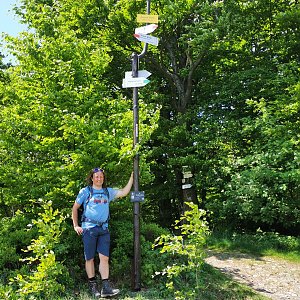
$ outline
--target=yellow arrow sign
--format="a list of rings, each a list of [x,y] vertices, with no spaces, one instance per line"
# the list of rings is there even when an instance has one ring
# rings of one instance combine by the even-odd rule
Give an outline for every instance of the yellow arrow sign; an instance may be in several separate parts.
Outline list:
[[[158,23],[158,15],[154,15],[142,14],[138,14],[137,17],[137,22],[142,23]]]

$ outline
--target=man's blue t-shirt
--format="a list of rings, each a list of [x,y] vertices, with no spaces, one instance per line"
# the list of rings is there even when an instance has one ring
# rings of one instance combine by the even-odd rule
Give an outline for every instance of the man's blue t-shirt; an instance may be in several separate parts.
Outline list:
[[[84,214],[86,218],[97,221],[102,223],[107,221],[109,216],[109,203],[115,199],[118,191],[117,189],[107,188],[108,193],[103,189],[99,190],[92,188],[92,196],[87,204],[88,205],[84,204],[90,195],[90,187],[86,187],[81,189],[76,199],[76,202],[81,205],[86,206],[84,210]],[[96,225],[95,223],[87,222],[83,222],[82,227],[83,229],[95,227]],[[108,223],[103,226],[108,227]]]

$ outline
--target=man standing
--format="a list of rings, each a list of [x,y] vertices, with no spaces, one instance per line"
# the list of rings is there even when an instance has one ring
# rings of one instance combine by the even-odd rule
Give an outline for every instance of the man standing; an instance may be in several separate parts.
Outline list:
[[[80,190],[72,209],[72,217],[74,229],[78,235],[82,235],[83,245],[84,245],[85,267],[89,282],[89,287],[92,294],[96,297],[111,297],[116,295],[119,293],[119,289],[112,289],[109,283],[109,260],[110,234],[108,229],[109,215],[109,203],[115,199],[126,196],[130,192],[133,182],[133,173],[132,173],[126,186],[122,189],[115,189],[106,187],[105,178],[105,174],[103,170],[99,168],[94,168],[89,173],[87,177],[88,186]],[[97,287],[95,276],[94,258],[97,251],[100,260],[99,269],[102,281],[102,288],[100,293]],[[78,210],[82,204],[84,209],[82,219],[82,223],[79,227],[78,218]]]

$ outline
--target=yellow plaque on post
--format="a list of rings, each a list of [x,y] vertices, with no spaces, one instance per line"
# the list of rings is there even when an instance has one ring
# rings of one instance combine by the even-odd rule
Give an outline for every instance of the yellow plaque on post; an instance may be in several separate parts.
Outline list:
[[[142,23],[158,23],[158,15],[154,15],[142,14],[138,14],[137,17],[137,22]]]

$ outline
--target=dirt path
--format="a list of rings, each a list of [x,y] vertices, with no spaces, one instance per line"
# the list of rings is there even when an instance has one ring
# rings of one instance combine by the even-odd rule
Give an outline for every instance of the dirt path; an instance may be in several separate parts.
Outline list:
[[[224,272],[232,276],[236,280],[251,287],[258,292],[271,299],[280,300],[300,300],[300,263],[293,263],[280,259],[268,257],[256,257],[245,254],[237,253],[219,253],[209,252],[206,262]]]

